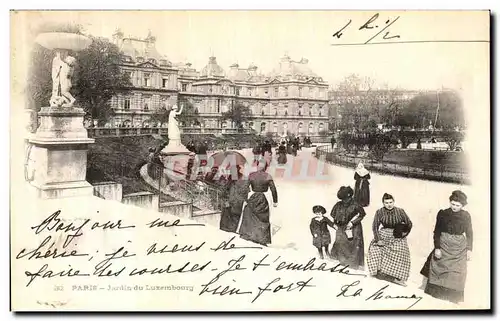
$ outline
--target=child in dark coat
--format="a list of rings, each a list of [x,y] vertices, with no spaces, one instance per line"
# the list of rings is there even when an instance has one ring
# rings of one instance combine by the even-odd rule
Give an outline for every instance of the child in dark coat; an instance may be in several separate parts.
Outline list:
[[[331,242],[331,238],[330,233],[327,226],[334,227],[334,223],[328,218],[324,216],[326,214],[326,210],[323,206],[317,205],[312,208],[315,217],[311,221],[310,226],[310,230],[313,237],[313,245],[318,249],[321,259],[324,259],[323,248],[325,252],[329,257],[329,252],[328,247]]]

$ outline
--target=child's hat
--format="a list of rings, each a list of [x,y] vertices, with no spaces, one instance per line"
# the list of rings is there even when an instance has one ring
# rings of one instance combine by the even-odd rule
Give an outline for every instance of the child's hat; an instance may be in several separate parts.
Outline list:
[[[312,211],[313,209],[313,213],[320,213],[325,214],[326,212],[326,210],[323,206],[319,205],[314,205]]]

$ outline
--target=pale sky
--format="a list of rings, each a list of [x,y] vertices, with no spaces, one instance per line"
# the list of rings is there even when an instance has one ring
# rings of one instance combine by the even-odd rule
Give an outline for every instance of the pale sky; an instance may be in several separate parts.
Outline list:
[[[334,86],[347,75],[353,73],[374,78],[379,84],[388,83],[390,87],[398,87],[406,89],[437,89],[441,87],[460,89],[464,84],[469,82],[478,59],[489,59],[488,43],[423,43],[350,46],[331,46],[332,43],[364,42],[377,33],[376,28],[369,30],[357,30],[377,12],[335,11],[141,11],[108,11],[88,12],[54,12],[34,13],[31,22],[36,23],[39,19],[72,21],[83,24],[91,35],[110,37],[116,28],[120,28],[126,36],[145,37],[149,29],[157,39],[157,50],[174,62],[191,62],[198,71],[205,66],[211,53],[217,57],[218,64],[227,71],[232,63],[237,62],[243,68],[253,62],[262,72],[268,73],[279,63],[279,59],[286,53],[294,60],[298,61],[303,57],[308,58],[311,69]],[[386,31],[390,31],[390,35],[400,35],[400,41],[431,40],[489,40],[489,26],[484,18],[487,12],[408,12],[384,11],[372,25],[379,25],[379,30],[399,16],[401,17],[373,41],[381,41]],[[341,39],[335,39],[331,36],[349,22],[351,18],[351,23],[344,31]]]

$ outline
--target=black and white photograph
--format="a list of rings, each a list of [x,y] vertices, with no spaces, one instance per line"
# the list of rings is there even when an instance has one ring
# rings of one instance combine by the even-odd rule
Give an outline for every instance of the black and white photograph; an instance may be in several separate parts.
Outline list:
[[[490,11],[480,11],[235,11],[112,11],[10,11],[11,40],[11,171],[10,247],[11,311],[300,311],[491,310],[490,107]]]

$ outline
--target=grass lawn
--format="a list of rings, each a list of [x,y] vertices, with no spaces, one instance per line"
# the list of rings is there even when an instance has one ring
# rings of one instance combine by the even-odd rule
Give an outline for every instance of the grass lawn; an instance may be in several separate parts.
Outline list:
[[[438,170],[442,167],[444,171],[457,172],[467,172],[467,162],[466,155],[464,152],[444,151],[414,150],[395,150],[387,153],[384,157],[384,162],[415,167]]]
[[[154,190],[139,177],[139,168],[146,163],[149,148],[159,146],[163,141],[152,136],[136,136],[134,137],[115,137],[97,138],[95,143],[89,146],[87,172],[87,180],[91,183],[106,181],[113,181],[122,184],[124,194],[146,191],[154,192]]]

